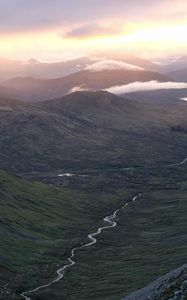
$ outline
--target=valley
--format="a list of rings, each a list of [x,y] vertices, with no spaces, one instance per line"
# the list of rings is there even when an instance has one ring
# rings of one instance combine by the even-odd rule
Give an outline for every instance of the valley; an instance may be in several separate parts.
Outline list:
[[[100,70],[106,64],[106,60],[94,62],[90,59],[83,58],[66,64],[47,65],[32,61],[22,70],[17,62],[18,71],[28,72],[30,68],[42,75],[46,71],[46,78],[10,78],[0,86],[0,218],[1,227],[0,236],[1,241],[0,256],[0,299],[5,300],[78,300],[113,300],[122,299],[165,274],[185,264],[187,259],[186,217],[187,169],[186,151],[187,147],[187,102],[179,99],[185,96],[186,89],[155,90],[135,92],[118,96],[103,90],[107,87],[141,81],[155,80],[173,83],[173,79],[157,66],[149,61],[133,57],[126,62],[107,59],[107,70]],[[64,65],[64,77],[48,78],[49,74],[61,72]],[[80,87],[84,84],[83,90],[73,91],[74,87]],[[145,65],[154,68],[151,70],[144,69]],[[75,65],[78,61],[80,70],[75,69]]]
[[[140,194],[137,196],[133,197],[131,201],[128,202],[123,206],[119,208],[111,215],[104,218],[103,219],[104,223],[105,223],[109,224],[107,226],[101,227],[95,232],[88,235],[88,238],[91,242],[82,245],[78,247],[74,247],[71,251],[71,255],[68,259],[68,264],[57,270],[57,273],[58,277],[51,282],[45,285],[37,287],[36,289],[28,291],[29,292],[23,292],[21,295],[24,299],[29,300],[30,298],[26,296],[26,295],[35,293],[43,289],[47,288],[51,286],[55,283],[58,282],[64,278],[66,270],[74,266],[77,263],[73,260],[77,252],[78,251],[85,248],[89,247],[97,243],[97,239],[94,237],[101,234],[103,230],[105,230],[113,228],[117,226],[117,222],[113,221],[116,217],[118,212],[121,210],[126,208],[129,204],[129,203],[134,202],[142,195]]]
[[[132,0],[76,0],[0,0],[0,300],[187,300],[187,11],[187,0]]]
[[[30,202],[32,206],[23,208],[34,221],[41,213],[34,208],[39,206],[43,215],[40,228],[38,220],[36,230],[34,225],[16,225],[19,233],[16,237],[16,245],[14,238],[12,241],[21,255],[19,264],[19,268],[8,259],[4,260],[4,278],[14,278],[13,286],[11,280],[8,285],[9,299],[20,299],[19,294],[23,291],[29,290],[28,282],[32,279],[31,288],[39,283],[43,285],[48,284],[51,278],[55,281],[55,273],[58,265],[63,266],[62,257],[65,265],[72,246],[84,247],[83,239],[97,228],[96,223],[101,227],[103,215],[110,215],[117,207],[122,207],[122,202],[129,201],[135,193],[142,193],[142,197],[136,202],[119,211],[116,220],[118,226],[102,232],[96,244],[91,247],[83,249],[78,253],[75,266],[67,272],[63,280],[33,294],[31,299],[58,299],[59,295],[61,299],[84,299],[90,297],[94,299],[119,299],[136,289],[142,287],[154,279],[185,262],[187,244],[185,237],[186,220],[185,216],[186,204],[186,162],[164,168],[139,168],[132,170],[118,170],[111,172],[104,171],[99,174],[95,173],[86,179],[86,191],[83,183],[76,186],[76,182],[69,182],[68,186],[61,188],[48,187],[42,184],[24,181],[21,179],[9,176],[4,173],[1,174],[1,187],[7,198],[14,200],[13,212],[14,212],[12,221],[16,224],[16,215],[20,216],[21,211],[16,209],[18,194],[23,205]],[[60,219],[55,221],[52,217],[54,209],[61,207]],[[28,238],[30,247],[29,253],[23,245]],[[12,251],[10,245],[6,250],[6,255]],[[12,195],[9,195],[9,187],[10,183],[12,187]],[[37,244],[33,239],[36,235],[37,230]],[[23,260],[23,253],[25,253],[27,259]],[[15,290],[17,294],[12,294],[11,289]],[[106,287],[110,281],[111,289]],[[6,200],[4,209],[9,205]],[[20,233],[20,228],[24,228],[24,232]],[[21,222],[26,222],[24,215]],[[41,263],[36,266],[39,258]],[[166,258],[167,264],[162,263]],[[39,203],[33,199],[40,199]],[[140,277],[140,272],[145,275]],[[47,205],[51,207],[49,212]],[[23,271],[27,268],[27,274]],[[84,189],[84,194],[80,191]],[[61,217],[62,212],[65,217]],[[1,299],[6,299],[6,295]]]

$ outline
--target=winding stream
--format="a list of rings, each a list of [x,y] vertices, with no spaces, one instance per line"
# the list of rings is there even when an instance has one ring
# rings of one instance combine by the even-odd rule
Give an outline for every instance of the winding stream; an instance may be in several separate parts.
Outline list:
[[[173,167],[181,165],[185,165],[183,164],[187,163],[187,158],[184,159],[184,160],[178,163],[172,164],[165,166],[166,167]]]
[[[21,295],[25,300],[32,300],[30,299],[32,298],[27,295],[35,293],[38,291],[45,288],[50,287],[50,286],[64,278],[66,270],[74,266],[77,263],[74,261],[74,257],[78,254],[78,250],[89,247],[97,243],[97,241],[96,236],[100,235],[103,230],[105,230],[113,228],[117,226],[117,222],[114,221],[119,211],[124,209],[125,208],[131,203],[135,202],[140,196],[141,198],[141,194],[138,194],[130,201],[120,208],[117,209],[113,214],[108,216],[103,219],[104,223],[107,223],[108,225],[101,227],[95,232],[88,235],[88,239],[91,241],[79,247],[75,247],[71,249],[71,254],[68,259],[68,263],[62,267],[57,270],[57,277],[53,280],[47,284],[43,285],[41,285],[31,290],[23,292]],[[164,166],[165,168],[178,166],[187,163],[187,158],[184,159],[184,160],[178,163],[168,165]]]
[[[88,239],[91,241],[79,247],[75,247],[71,250],[71,254],[68,259],[68,263],[62,267],[57,270],[57,277],[53,280],[47,284],[39,286],[37,288],[27,291],[24,292],[20,295],[26,300],[32,300],[30,299],[32,298],[27,295],[35,293],[40,290],[48,287],[64,278],[66,270],[74,266],[77,263],[72,259],[78,254],[78,250],[89,247],[97,243],[97,241],[96,236],[100,235],[103,230],[105,230],[113,228],[117,226],[117,222],[114,221],[119,211],[122,210],[127,207],[130,203],[134,203],[140,196],[141,198],[141,194],[138,194],[130,201],[120,208],[117,209],[113,214],[108,216],[103,219],[104,222],[108,224],[107,226],[101,227],[95,232],[88,235]]]

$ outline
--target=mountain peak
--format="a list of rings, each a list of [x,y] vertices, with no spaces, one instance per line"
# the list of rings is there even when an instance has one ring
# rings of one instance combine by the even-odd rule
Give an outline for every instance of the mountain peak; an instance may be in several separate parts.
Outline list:
[[[40,61],[39,61],[34,58],[31,58],[24,63],[26,64],[40,64]]]

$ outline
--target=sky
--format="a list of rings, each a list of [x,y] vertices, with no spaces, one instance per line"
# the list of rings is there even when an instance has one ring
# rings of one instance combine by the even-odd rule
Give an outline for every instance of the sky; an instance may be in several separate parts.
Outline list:
[[[113,52],[123,51],[137,54],[141,56],[155,58],[165,56],[179,56],[185,54],[187,47],[187,0],[181,0],[85,0],[0,0],[0,56],[15,59],[28,59],[32,57],[37,59],[53,61],[64,60],[86,55],[91,55],[103,53],[109,50]]]

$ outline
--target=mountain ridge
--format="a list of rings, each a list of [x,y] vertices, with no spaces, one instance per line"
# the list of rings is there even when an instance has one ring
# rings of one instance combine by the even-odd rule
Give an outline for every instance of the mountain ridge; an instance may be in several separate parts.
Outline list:
[[[61,98],[35,104],[25,104],[22,106],[20,101],[12,111],[0,111],[0,161],[1,167],[14,172],[45,172],[59,169],[66,170],[88,168],[94,168],[114,166],[129,166],[147,164],[157,164],[175,161],[182,160],[185,155],[186,146],[186,123],[187,105],[182,104],[172,105],[164,107],[159,105],[147,104],[121,98],[107,92],[77,92]]]
[[[164,82],[172,80],[164,75],[146,70],[108,70],[98,71],[85,70],[60,78],[42,80],[44,79],[35,79],[31,77],[21,78],[15,78],[8,81],[1,83],[6,88],[14,89],[20,96],[19,99],[27,101],[42,101],[54,98],[61,97],[75,89],[85,90],[89,90],[93,91],[105,89],[117,85],[122,85],[130,83],[136,81],[141,81],[141,82],[153,80],[164,81]]]

